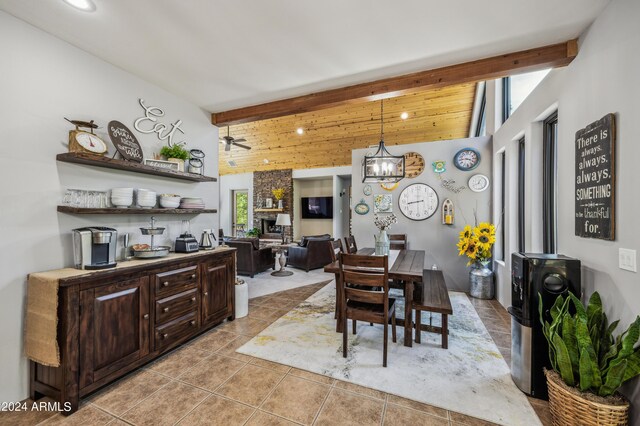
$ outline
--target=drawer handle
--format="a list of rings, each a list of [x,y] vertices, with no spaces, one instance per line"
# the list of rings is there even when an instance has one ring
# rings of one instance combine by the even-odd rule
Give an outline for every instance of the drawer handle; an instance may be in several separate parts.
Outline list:
[[[169,335],[165,333],[165,334],[162,335],[163,340],[164,339],[166,339],[170,336]]]
[[[190,321],[190,324],[193,326],[197,325],[196,324],[196,322],[197,321],[194,320]]]
[[[191,301],[195,302],[196,301],[196,297],[195,296],[191,298]]]
[[[166,282],[163,282],[163,286],[165,287],[169,286],[169,282],[168,281],[164,281]]]
[[[143,318],[145,319],[149,319],[149,314],[144,314]]]
[[[196,278],[196,274],[195,273],[191,275],[191,278],[194,279]]]
[[[169,308],[167,307],[166,306],[163,310],[164,313],[169,312]]]

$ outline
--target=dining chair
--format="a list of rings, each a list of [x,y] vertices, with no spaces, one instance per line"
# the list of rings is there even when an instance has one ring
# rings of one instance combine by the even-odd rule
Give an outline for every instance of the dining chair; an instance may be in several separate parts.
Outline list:
[[[390,249],[393,250],[406,250],[407,248],[407,235],[405,234],[389,234],[390,244]]]
[[[388,256],[365,256],[341,253],[339,257],[340,274],[342,285],[343,350],[343,357],[347,358],[348,328],[348,319],[352,319],[353,334],[357,334],[357,320],[384,325],[383,359],[383,367],[387,367],[388,326],[391,319],[392,327],[392,341],[396,343],[396,330],[395,299],[389,298],[388,269]]]
[[[344,252],[342,242],[339,238],[332,241],[331,242],[331,257],[333,262],[334,262],[339,259],[338,258],[339,254]]]
[[[346,250],[344,251],[349,254],[354,254],[358,251],[357,246],[355,239],[355,237],[351,235],[352,236],[344,237]]]

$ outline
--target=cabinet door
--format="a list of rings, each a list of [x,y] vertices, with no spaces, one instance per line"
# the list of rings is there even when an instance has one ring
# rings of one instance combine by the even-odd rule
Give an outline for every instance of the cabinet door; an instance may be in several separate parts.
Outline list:
[[[90,384],[126,366],[130,363],[148,354],[150,346],[150,326],[149,321],[150,301],[148,276],[109,284],[80,292],[81,313],[80,330],[80,387]]]
[[[221,259],[210,261],[202,265],[203,269],[202,289],[203,313],[203,325],[215,322],[219,322],[233,315],[233,301],[234,269],[233,258],[229,257],[223,257]]]

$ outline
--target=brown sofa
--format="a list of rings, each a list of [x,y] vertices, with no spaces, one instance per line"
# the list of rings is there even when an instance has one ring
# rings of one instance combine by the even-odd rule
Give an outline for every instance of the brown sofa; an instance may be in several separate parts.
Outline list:
[[[330,235],[324,234],[325,235],[306,236],[302,238],[298,246],[288,247],[287,266],[303,269],[307,272],[310,270],[320,268],[332,262],[331,253],[333,249],[331,243],[332,239]]]
[[[274,267],[274,255],[272,249],[268,247],[260,249],[259,238],[235,238],[227,241],[226,244],[237,249],[237,275],[248,275],[252,277],[256,274]]]

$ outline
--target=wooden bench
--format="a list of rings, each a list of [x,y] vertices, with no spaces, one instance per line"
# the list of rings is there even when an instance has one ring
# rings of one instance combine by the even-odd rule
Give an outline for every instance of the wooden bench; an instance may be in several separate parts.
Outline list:
[[[413,307],[416,311],[416,330],[415,343],[421,343],[421,330],[442,334],[442,348],[448,349],[448,318],[453,312],[447,288],[442,271],[436,270],[424,269],[423,274],[422,292],[417,292],[422,294],[413,300]],[[421,311],[428,311],[442,314],[442,326],[421,325]]]

